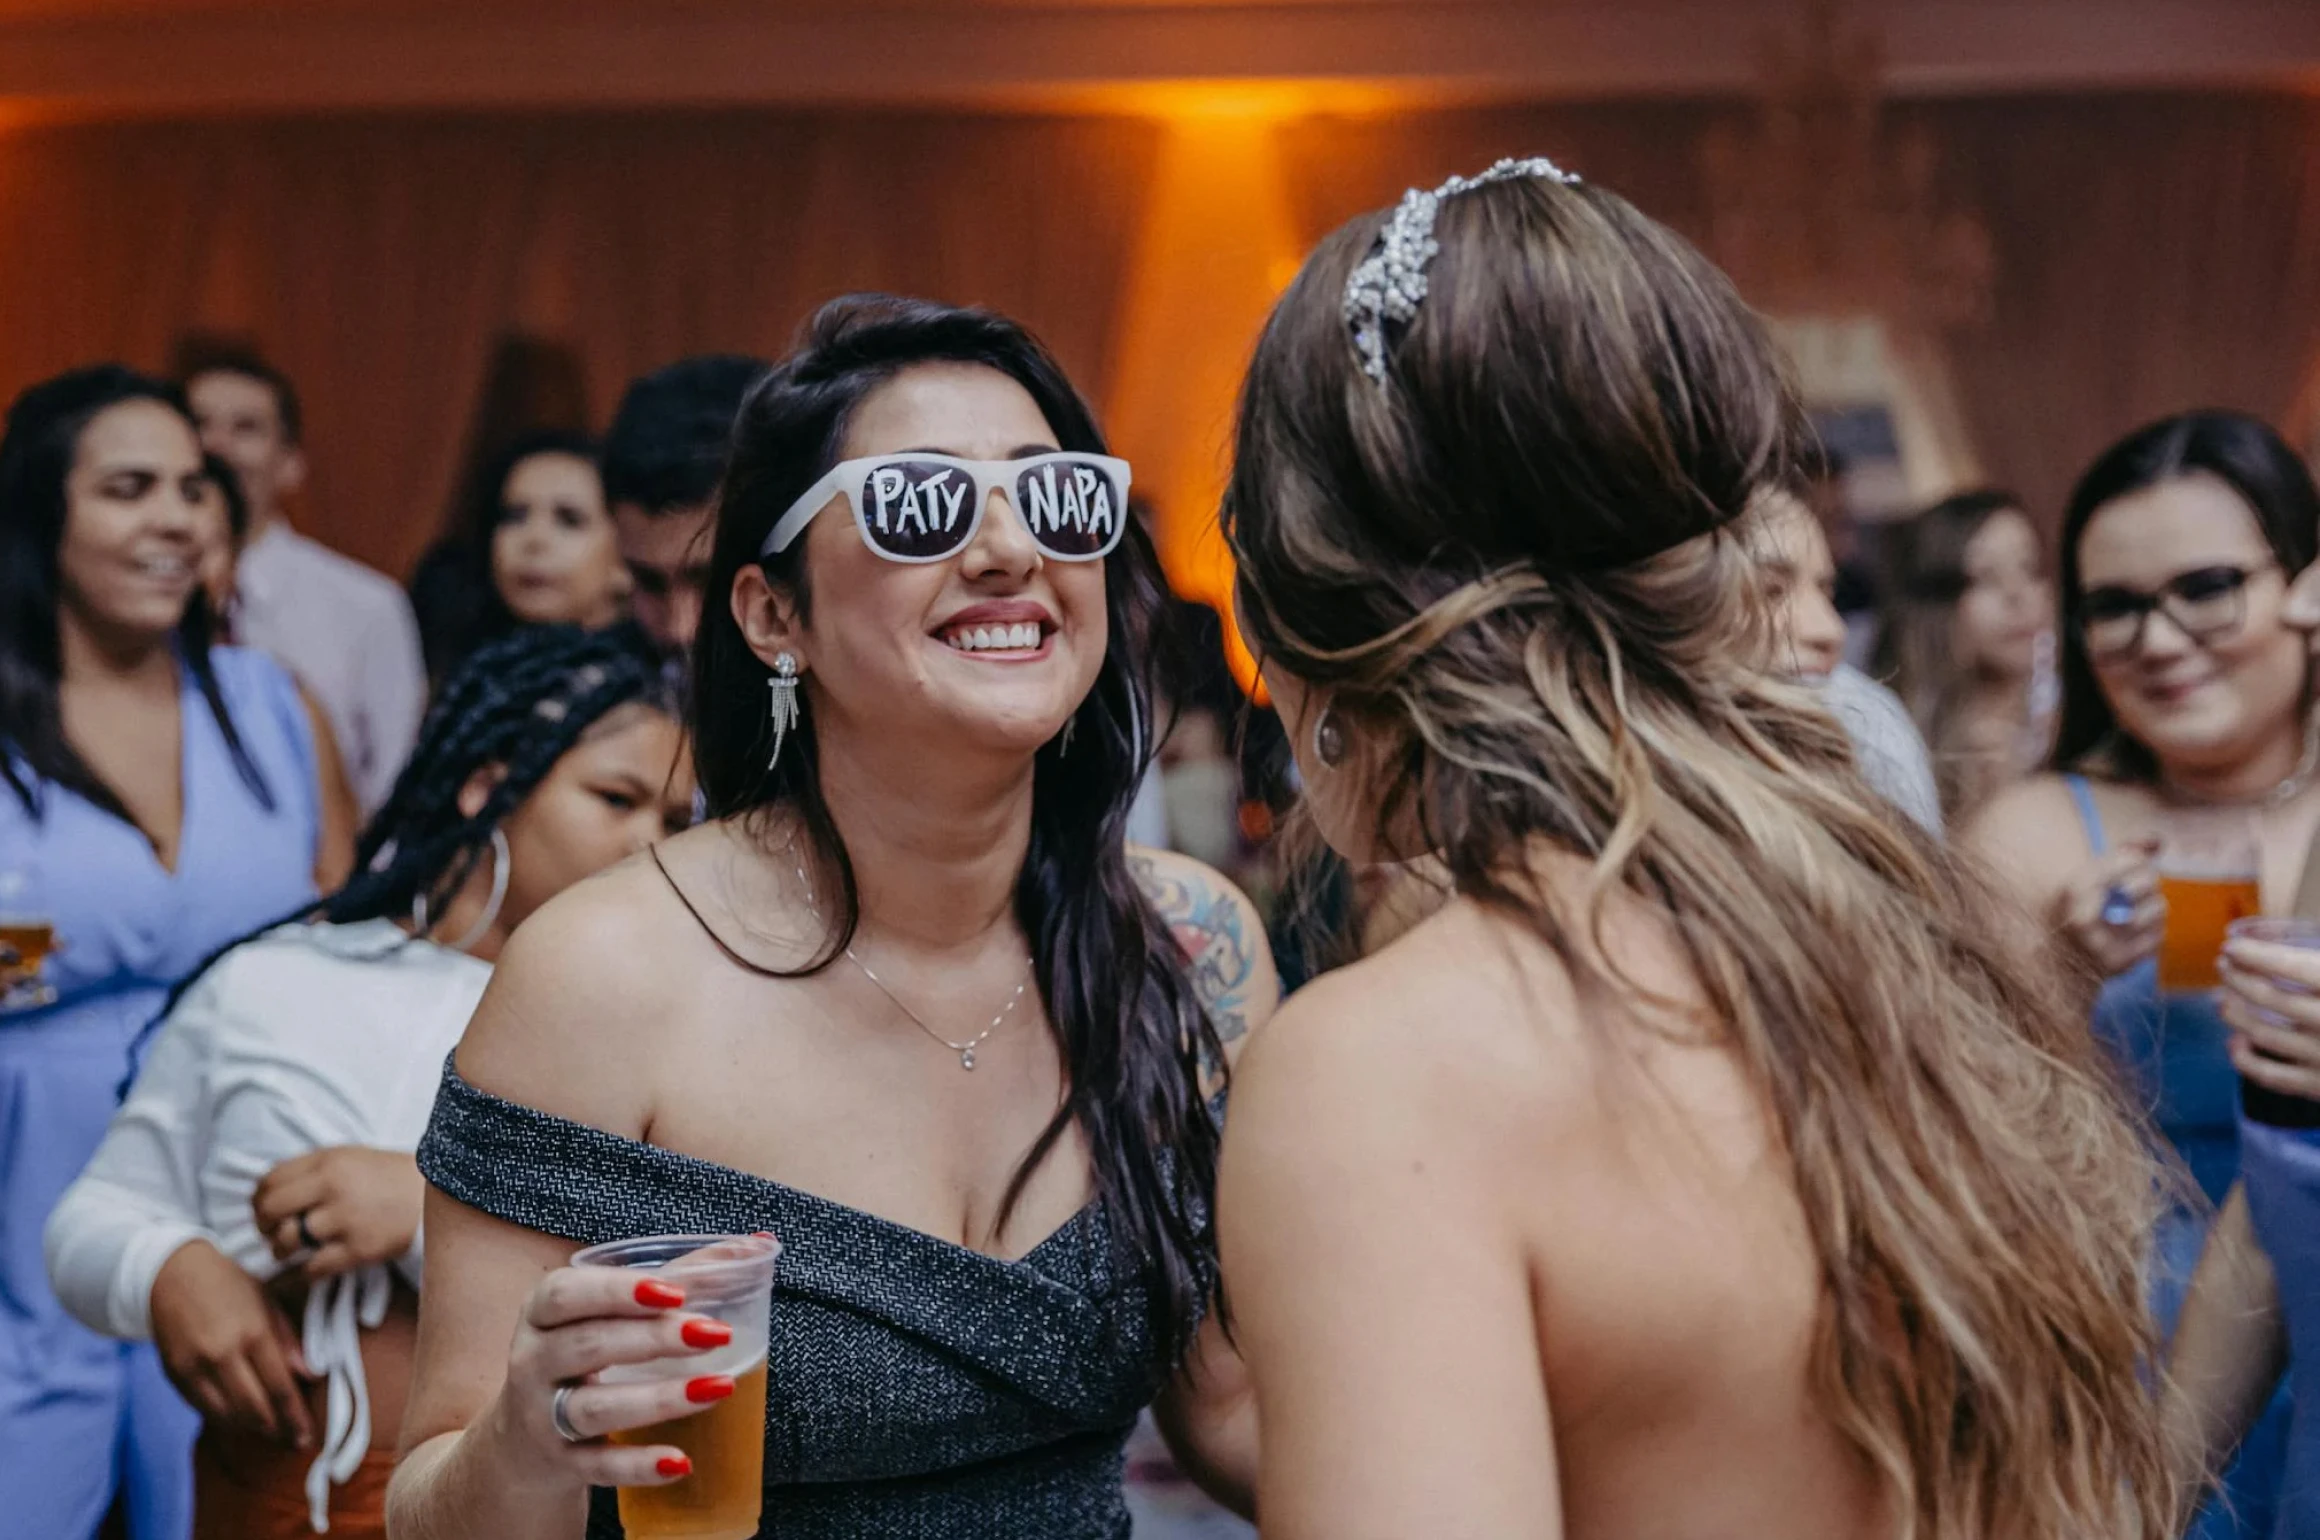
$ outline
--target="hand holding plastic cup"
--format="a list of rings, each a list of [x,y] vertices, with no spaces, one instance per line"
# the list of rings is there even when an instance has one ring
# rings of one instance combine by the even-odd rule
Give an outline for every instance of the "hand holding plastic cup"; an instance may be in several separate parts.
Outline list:
[[[2229,930],[2230,948],[2225,960],[2223,1014],[2237,1034],[2231,1052],[2242,1073],[2243,1102],[2251,1120],[2312,1127],[2312,1104],[2320,1092],[2320,922],[2302,918],[2249,918],[2234,923]],[[2255,946],[2289,950],[2298,955],[2273,961],[2250,951]],[[2294,969],[2302,976],[2289,976],[2280,969]],[[2302,1103],[2291,1113],[2288,1104]]]
[[[603,1383],[637,1382],[723,1375],[735,1380],[735,1392],[694,1415],[610,1435],[612,1442],[639,1446],[674,1445],[692,1461],[692,1474],[669,1485],[620,1489],[618,1498],[622,1527],[633,1540],[746,1540],[757,1533],[761,1516],[771,1294],[780,1245],[771,1235],[691,1235],[644,1237],[586,1248],[572,1257],[573,1266],[622,1268],[645,1272],[682,1288],[686,1311],[720,1320],[732,1329],[731,1342],[716,1351],[606,1368],[595,1377]]]

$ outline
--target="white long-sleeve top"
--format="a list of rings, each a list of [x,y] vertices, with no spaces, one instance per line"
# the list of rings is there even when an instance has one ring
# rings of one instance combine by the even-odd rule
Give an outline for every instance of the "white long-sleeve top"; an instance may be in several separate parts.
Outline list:
[[[150,1041],[142,1068],[94,1157],[54,1210],[44,1234],[47,1269],[56,1295],[70,1313],[96,1331],[131,1340],[150,1336],[150,1290],[165,1261],[185,1243],[203,1238],[260,1279],[283,1271],[251,1212],[253,1191],[265,1174],[292,1157],[341,1144],[414,1152],[430,1113],[444,1058],[460,1038],[490,975],[487,963],[410,937],[391,921],[283,926],[229,953],[189,990]],[[388,1268],[376,1265],[324,1281],[308,1293],[302,1344],[311,1369],[328,1381],[326,1433],[307,1485],[316,1531],[326,1530],[328,1487],[358,1467],[371,1439],[358,1332],[382,1320],[392,1291]],[[417,1287],[419,1245],[394,1265]]]

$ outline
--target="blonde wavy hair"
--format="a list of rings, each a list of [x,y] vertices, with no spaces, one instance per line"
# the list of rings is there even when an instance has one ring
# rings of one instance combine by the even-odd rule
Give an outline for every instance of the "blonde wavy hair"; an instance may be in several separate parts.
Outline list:
[[[1856,775],[1845,734],[1803,694],[1767,676],[1746,522],[1753,492],[1785,476],[1802,418],[1775,349],[1724,278],[1678,238],[1607,191],[1529,179],[1445,200],[1428,299],[1395,338],[1384,384],[1362,375],[1340,309],[1347,274],[1375,244],[1382,216],[1358,218],[1320,246],[1270,318],[1247,379],[1223,521],[1239,566],[1239,616],[1266,662],[1316,689],[1384,758],[1378,828],[1415,831],[1467,896],[1527,922],[1586,988],[1639,993],[1634,980],[1606,975],[1599,932],[1614,894],[1636,896],[1665,914],[1778,1130],[1825,1281],[1811,1359],[1819,1403],[1883,1479],[1905,1540],[2167,1535],[2175,1500],[2147,1382],[2155,1341],[2144,1301],[2147,1242],[2163,1189],[2142,1134],[2053,973],[2024,951],[2024,926],[1976,875],[1886,808]],[[1592,859],[1592,890],[1578,911],[1550,899],[1523,853],[1543,839]]]

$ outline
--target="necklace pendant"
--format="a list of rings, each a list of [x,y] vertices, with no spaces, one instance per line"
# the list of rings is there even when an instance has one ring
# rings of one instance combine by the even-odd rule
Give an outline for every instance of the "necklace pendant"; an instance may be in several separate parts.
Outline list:
[[[962,1068],[967,1071],[972,1071],[975,1067],[975,1051],[972,1045],[961,1050],[960,1057]]]

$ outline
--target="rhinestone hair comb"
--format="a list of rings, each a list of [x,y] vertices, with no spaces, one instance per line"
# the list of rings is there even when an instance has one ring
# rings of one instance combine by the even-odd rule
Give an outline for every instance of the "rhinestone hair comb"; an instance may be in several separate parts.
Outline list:
[[[1442,199],[1498,182],[1534,177],[1574,186],[1580,179],[1544,158],[1503,159],[1473,178],[1454,176],[1431,192],[1414,188],[1406,191],[1371,252],[1348,277],[1342,308],[1365,374],[1382,386],[1387,378],[1388,323],[1408,324],[1428,292],[1428,266],[1440,247],[1432,234]]]

